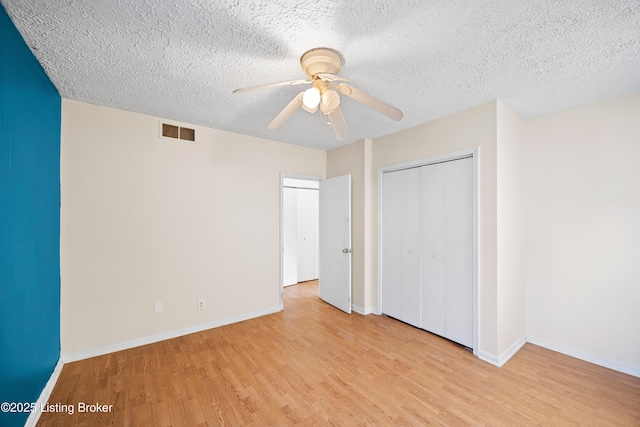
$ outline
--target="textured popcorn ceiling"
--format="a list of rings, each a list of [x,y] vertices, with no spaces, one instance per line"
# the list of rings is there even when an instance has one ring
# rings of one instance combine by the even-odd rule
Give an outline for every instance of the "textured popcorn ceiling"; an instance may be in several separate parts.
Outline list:
[[[605,99],[640,90],[640,0],[439,1],[383,0],[286,1],[202,0],[0,0],[63,97],[320,149],[330,149],[340,145],[319,113],[312,115],[300,109],[281,129],[270,131],[266,126],[303,87],[282,87],[232,96],[235,88],[304,77],[298,61],[301,54],[311,48],[325,46],[339,50],[347,61],[340,73],[354,85],[404,110],[405,118],[398,123],[344,96],[342,106],[354,140],[374,138],[408,128],[496,98],[527,118]]]

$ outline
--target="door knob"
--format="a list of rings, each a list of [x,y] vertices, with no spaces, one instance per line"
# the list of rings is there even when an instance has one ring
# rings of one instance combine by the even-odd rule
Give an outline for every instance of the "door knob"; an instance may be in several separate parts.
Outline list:
[[[350,249],[346,248],[341,251],[344,253],[351,253],[352,251],[352,249]]]

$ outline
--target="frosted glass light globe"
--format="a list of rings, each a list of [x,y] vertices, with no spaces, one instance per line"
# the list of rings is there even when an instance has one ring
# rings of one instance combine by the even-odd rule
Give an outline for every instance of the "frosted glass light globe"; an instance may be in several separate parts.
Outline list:
[[[324,114],[328,114],[333,112],[339,107],[340,103],[340,98],[337,92],[330,89],[326,89],[322,95],[321,105],[321,109]]]
[[[321,99],[320,93],[318,89],[313,87],[308,89],[304,92],[303,99],[303,103],[308,109],[312,109],[316,108],[319,104]]]

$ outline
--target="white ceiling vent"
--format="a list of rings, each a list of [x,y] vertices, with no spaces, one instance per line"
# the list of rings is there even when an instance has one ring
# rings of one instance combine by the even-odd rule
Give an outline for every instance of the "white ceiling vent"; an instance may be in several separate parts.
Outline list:
[[[166,138],[179,139],[192,142],[195,142],[195,129],[180,126],[166,123],[161,123],[160,130],[160,135]]]

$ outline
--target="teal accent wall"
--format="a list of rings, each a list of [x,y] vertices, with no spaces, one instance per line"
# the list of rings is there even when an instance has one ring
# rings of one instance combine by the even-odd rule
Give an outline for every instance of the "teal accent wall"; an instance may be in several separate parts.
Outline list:
[[[0,5],[0,402],[35,402],[48,381],[60,356],[60,152],[61,97],[11,21],[4,8]],[[23,426],[29,413],[0,413],[0,426]]]

